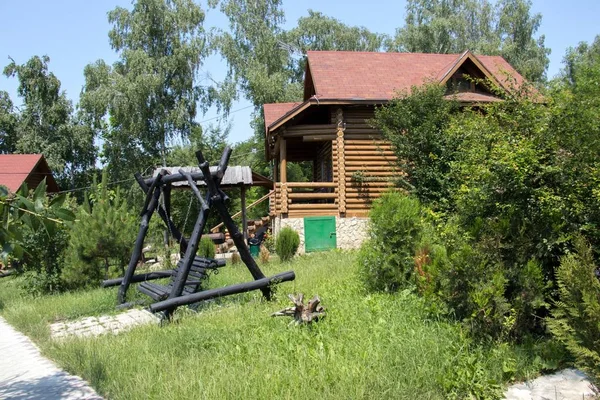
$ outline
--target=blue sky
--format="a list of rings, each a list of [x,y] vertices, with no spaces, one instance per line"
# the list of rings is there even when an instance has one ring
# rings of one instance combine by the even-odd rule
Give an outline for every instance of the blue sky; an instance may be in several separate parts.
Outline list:
[[[51,59],[50,68],[62,82],[62,87],[76,104],[83,82],[83,69],[85,65],[101,58],[112,64],[117,55],[110,49],[107,34],[110,28],[106,16],[107,12],[117,6],[131,7],[131,0],[24,0],[16,1],[0,0],[0,65],[2,69],[9,61],[9,55],[18,63],[24,63],[33,55],[48,55]],[[592,41],[600,32],[598,21],[600,14],[600,0],[533,0],[533,12],[540,12],[544,17],[538,33],[546,36],[546,46],[552,50],[548,77],[558,74],[566,49],[582,41]],[[403,25],[405,1],[397,0],[373,0],[369,2],[350,0],[284,0],[287,27],[293,27],[298,18],[306,14],[309,8],[336,18],[349,25],[360,25],[377,32],[393,34],[396,28]],[[244,109],[230,115],[233,125],[229,141],[237,142],[248,138],[252,133],[249,123],[251,110],[246,108],[249,103],[242,100],[232,110]],[[203,71],[217,78],[223,74],[224,65],[214,56],[203,67]],[[16,95],[16,80],[0,76],[0,90],[7,90],[17,106],[21,102]],[[226,22],[223,17],[210,10],[207,16],[206,25],[218,26]],[[207,115],[198,117],[199,121],[210,120],[218,116],[211,110]]]

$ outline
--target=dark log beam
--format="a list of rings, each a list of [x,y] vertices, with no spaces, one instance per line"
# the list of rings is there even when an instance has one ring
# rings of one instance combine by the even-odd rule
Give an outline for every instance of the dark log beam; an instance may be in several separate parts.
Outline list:
[[[140,274],[133,275],[130,280],[130,283],[135,283],[165,278],[171,278],[173,271],[171,270],[167,270],[163,271],[157,271],[148,273]],[[101,285],[104,288],[109,287],[116,286],[120,285],[124,278],[119,278],[104,280]]]
[[[209,203],[204,202],[202,196],[192,180],[190,184],[196,195],[201,200],[201,209],[199,213],[193,230],[189,240],[188,245],[182,260],[182,264],[179,269],[172,288],[169,298],[173,298],[181,296],[197,251],[198,245],[208,217],[211,200],[209,197]],[[169,310],[170,315],[174,310]]]
[[[268,289],[271,285],[283,282],[295,280],[295,274],[292,270],[269,277],[266,277],[255,281],[208,290],[192,294],[166,300],[152,304],[149,308],[154,313],[171,309],[181,306],[216,298],[236,294],[243,293],[259,289],[262,290]]]
[[[234,242],[242,260],[249,270],[255,280],[263,279],[265,276],[260,269],[251,255],[242,235],[231,217],[227,209],[223,198],[217,184],[211,177],[205,181],[209,191],[210,197],[225,226]],[[204,158],[201,151],[195,152],[201,169],[208,177],[209,168],[208,164]],[[271,293],[269,287],[260,288],[267,301],[271,298]]]
[[[148,230],[151,217],[158,205],[161,191],[159,186],[155,185],[155,189],[152,192],[152,197],[142,217],[139,230],[134,247],[134,249],[129,264],[119,288],[117,299],[119,304],[125,303],[126,298],[126,293],[128,289],[135,271],[138,262],[142,253],[143,243]],[[160,183],[162,176],[160,173],[157,177],[157,184]]]
[[[179,243],[181,252],[185,252],[187,245],[187,241],[177,227],[173,222],[170,217],[170,210],[166,210],[166,209],[159,205],[158,208],[158,213],[161,218],[166,225],[173,236]],[[145,193],[149,193],[149,187],[138,172],[134,176],[142,189]],[[167,199],[165,195],[165,205],[167,205]],[[166,187],[171,187],[168,183]],[[170,202],[170,194],[169,196],[169,204]]]

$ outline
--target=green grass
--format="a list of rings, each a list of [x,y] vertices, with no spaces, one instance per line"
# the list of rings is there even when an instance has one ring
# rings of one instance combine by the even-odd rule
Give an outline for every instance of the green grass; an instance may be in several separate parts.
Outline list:
[[[273,302],[262,301],[260,291],[226,298],[204,306],[198,314],[185,309],[179,309],[174,322],[165,326],[143,326],[123,334],[57,342],[49,339],[48,322],[114,311],[116,290],[94,290],[34,299],[21,296],[17,288],[18,278],[5,278],[0,281],[0,313],[12,324],[36,341],[44,353],[70,372],[84,377],[101,393],[112,399],[181,398],[233,399],[310,398],[356,398],[425,399],[464,398],[469,394],[495,399],[501,392],[501,387],[508,379],[536,374],[545,365],[542,358],[534,355],[535,345],[516,347],[501,345],[484,347],[474,346],[464,335],[458,325],[430,317],[420,300],[412,294],[365,294],[357,277],[353,253],[329,252],[298,258],[287,264],[273,262],[260,267],[269,275],[289,269],[296,270],[296,281],[279,285]],[[290,305],[286,294],[303,292],[307,298],[318,293],[326,309],[328,317],[312,326],[289,325],[289,319],[269,317],[271,313]],[[225,267],[220,274],[211,278],[211,287],[250,280],[250,276],[243,264]]]

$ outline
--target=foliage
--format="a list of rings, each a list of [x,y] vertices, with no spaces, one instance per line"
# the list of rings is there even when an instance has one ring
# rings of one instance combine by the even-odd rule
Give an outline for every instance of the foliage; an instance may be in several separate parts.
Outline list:
[[[395,37],[387,42],[387,49],[395,51],[422,52],[427,53],[461,53],[468,49],[477,53],[488,55],[501,55],[527,79],[536,82],[545,80],[545,75],[549,62],[550,50],[546,48],[544,34],[536,38],[535,35],[540,26],[542,18],[540,14],[531,14],[531,0],[500,0],[494,6],[487,0],[463,0],[450,2],[443,0],[408,0],[406,7],[405,27],[397,29]]]
[[[96,155],[94,144],[94,132],[84,123],[78,115],[73,115],[73,108],[65,93],[60,91],[61,84],[58,78],[48,70],[49,56],[34,56],[24,64],[20,65],[11,59],[11,63],[5,67],[4,74],[8,77],[16,77],[19,81],[17,92],[23,100],[24,104],[19,114],[10,116],[10,104],[4,95],[0,101],[3,110],[0,116],[0,123],[7,136],[6,151],[15,151],[21,153],[43,153],[61,186],[74,188],[77,184],[88,183],[86,174],[94,168]]]
[[[398,157],[399,163],[398,167],[407,174],[407,178],[400,181],[401,186],[407,189],[413,190],[416,195],[425,202],[435,204],[439,207],[448,207],[449,187],[451,181],[448,175],[451,163],[454,159],[457,144],[453,137],[444,134],[450,124],[453,113],[457,111],[458,105],[453,101],[444,99],[445,88],[439,85],[431,83],[420,87],[414,87],[411,93],[404,93],[390,102],[388,106],[376,109],[375,122],[382,130],[384,137],[390,140]]]
[[[544,333],[544,317],[548,314],[559,259],[572,248],[574,237],[582,233],[595,247],[600,243],[600,205],[598,171],[600,166],[597,115],[600,109],[598,86],[594,84],[599,76],[600,62],[594,46],[581,45],[569,53],[569,73],[552,85],[540,104],[540,93],[526,86],[503,93],[504,101],[455,112],[450,105],[444,105],[444,88],[427,87],[414,90],[412,96],[403,95],[378,111],[375,121],[394,144],[413,191],[425,206],[433,210],[433,227],[426,227],[415,255],[418,290],[425,296],[441,300],[437,306],[465,322],[476,335],[485,337],[522,338],[529,333]],[[390,246],[372,251],[373,264],[398,246]]]
[[[279,257],[281,261],[288,261],[292,259],[296,253],[298,249],[300,242],[299,234],[294,230],[290,227],[283,227],[280,231],[275,240],[275,244],[276,252]]]
[[[24,272],[23,288],[26,292],[36,296],[63,291],[65,287],[62,277],[69,239],[69,229],[63,225],[58,225],[51,233],[41,230],[36,231],[26,230],[23,236],[23,245],[27,250],[20,264]]]
[[[564,62],[565,66],[561,72],[562,79],[573,88],[579,86],[581,90],[585,90],[586,83],[585,78],[598,71],[594,71],[594,66],[600,62],[600,35],[598,35],[591,44],[584,42],[579,43],[575,48],[569,48],[564,58]]]
[[[0,91],[0,154],[11,153],[15,152],[16,148],[16,144],[18,139],[17,134],[17,129],[18,116],[9,95],[6,91]]]
[[[23,282],[26,289],[33,294],[41,294],[55,292],[62,289],[60,275],[63,264],[64,251],[68,242],[68,234],[70,226],[75,217],[69,209],[69,204],[65,205],[67,198],[66,194],[58,195],[51,199],[46,195],[46,183],[44,178],[33,192],[29,194],[26,183],[21,189],[19,193],[9,197],[5,191],[0,200],[0,208],[3,218],[0,234],[2,249],[2,258],[4,262],[9,260],[23,270],[28,278]]]
[[[100,184],[95,187],[94,192],[90,195],[91,201],[86,198],[84,204],[78,209],[77,220],[72,229],[69,241],[68,255],[62,277],[69,288],[78,288],[90,285],[98,285],[102,278],[108,279],[111,265],[115,265],[117,270],[122,274],[125,266],[129,260],[136,234],[136,221],[126,202],[121,196],[119,190],[113,191],[108,189],[107,174],[104,173]]]
[[[209,90],[198,83],[197,74],[208,52],[207,37],[203,29],[204,13],[200,6],[191,0],[136,0],[131,11],[118,6],[107,15],[112,27],[109,33],[110,46],[118,53],[119,59],[111,66],[100,60],[84,68],[85,82],[81,98],[81,107],[104,141],[103,158],[112,178],[121,177],[125,174],[141,171],[160,160],[164,165],[168,151],[167,146],[171,140],[178,137],[187,138],[193,128],[199,100],[206,107]]]
[[[270,252],[266,246],[262,245],[260,246],[259,259],[261,263],[261,264],[265,264],[269,262],[270,258]]]
[[[4,186],[0,186],[0,212],[2,216],[2,226],[0,232],[2,251],[1,257],[4,263],[12,259],[19,260],[24,253],[30,249],[18,241],[22,239],[21,235],[27,231],[33,232],[44,231],[50,236],[58,226],[63,225],[69,226],[75,218],[74,214],[70,211],[70,204],[65,205],[68,199],[66,193],[49,198],[46,192],[46,183],[44,178],[35,190],[30,193],[25,183],[16,194],[9,194]]]
[[[397,291],[403,288],[411,288],[427,299],[431,311],[435,314],[445,314],[461,322],[472,335],[481,338],[501,338],[522,337],[531,331],[534,319],[532,315],[544,305],[545,284],[539,264],[532,260],[524,265],[513,267],[502,262],[488,246],[488,242],[474,240],[455,219],[445,221],[436,214],[421,207],[417,199],[395,192],[385,194],[375,203],[371,212],[370,239],[364,243],[357,258],[363,280],[367,289],[371,291]]]
[[[274,253],[275,251],[275,237],[271,234],[269,229],[265,235],[262,244],[270,253]]]
[[[575,251],[563,257],[557,271],[558,299],[551,318],[548,322],[550,330],[555,337],[565,345],[575,358],[577,367],[584,369],[594,377],[596,381],[600,383],[600,291],[599,270],[594,260],[590,246],[582,237],[578,237],[575,242]]]
[[[197,252],[198,256],[211,259],[215,257],[215,246],[212,240],[207,236],[202,236],[201,241],[200,239],[198,250]]]
[[[427,226],[415,253],[415,269],[418,291],[429,300],[433,311],[446,314],[462,322],[469,333],[478,338],[508,339],[518,331],[517,319],[529,316],[529,309],[523,310],[510,298],[507,290],[510,272],[504,265],[488,253],[481,243],[472,240],[454,220],[446,223],[440,222]],[[524,276],[517,274],[517,279],[526,280]],[[526,275],[526,268],[518,272]]]
[[[404,195],[397,192],[389,192],[376,200],[370,214],[369,240],[362,244],[358,259],[362,277],[368,289],[378,291],[394,291],[411,286],[413,270],[413,261],[416,243],[419,241],[422,228],[420,203],[416,198]]]

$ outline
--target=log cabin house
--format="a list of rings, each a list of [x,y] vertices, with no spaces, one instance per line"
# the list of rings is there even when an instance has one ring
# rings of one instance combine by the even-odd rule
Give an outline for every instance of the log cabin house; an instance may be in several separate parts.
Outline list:
[[[508,91],[523,84],[524,79],[503,57],[476,55],[469,51],[457,54],[381,53],[370,52],[308,51],[306,63],[303,102],[264,104],[264,119],[266,131],[265,152],[274,169],[274,189],[270,199],[270,214],[275,234],[284,226],[290,226],[299,232],[301,238],[300,253],[333,248],[355,248],[365,239],[369,210],[373,201],[392,186],[394,178],[403,172],[396,167],[397,159],[391,146],[368,122],[374,115],[375,108],[386,103],[399,93],[410,91],[412,87],[431,81],[448,86],[448,96],[452,96],[466,106],[501,101],[489,88],[466,77],[486,80],[502,90]],[[312,182],[292,182],[288,180],[288,163],[310,163],[313,173]]]

